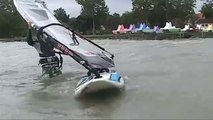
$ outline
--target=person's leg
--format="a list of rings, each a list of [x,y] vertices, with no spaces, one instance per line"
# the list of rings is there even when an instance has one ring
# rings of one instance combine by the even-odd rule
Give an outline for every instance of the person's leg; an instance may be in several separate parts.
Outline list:
[[[47,79],[53,77],[53,75],[52,68],[50,64],[46,58],[41,58],[43,59],[40,59],[39,63],[41,64],[42,70],[42,79]]]
[[[51,78],[59,75],[62,74],[61,70],[59,66],[59,58],[58,60],[57,56],[51,56],[53,57],[49,57],[41,59],[40,58],[40,63],[42,66],[42,78]]]
[[[45,79],[52,78],[53,76],[53,75],[52,71],[50,67],[42,67],[42,78]]]
[[[52,63],[53,69],[52,67],[54,76],[58,76],[58,75],[62,74],[61,70],[59,66],[59,60],[57,56],[54,56],[54,58]]]
[[[56,76],[62,74],[62,73],[59,67],[55,67],[54,70],[54,75]]]

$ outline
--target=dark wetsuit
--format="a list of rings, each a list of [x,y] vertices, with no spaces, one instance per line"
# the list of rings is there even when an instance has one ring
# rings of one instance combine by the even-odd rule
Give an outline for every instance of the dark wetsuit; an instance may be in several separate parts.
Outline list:
[[[39,64],[43,65],[42,66],[42,71],[43,75],[49,75],[49,77],[53,77],[61,73],[59,65],[59,60],[57,56],[55,55],[54,46],[50,44],[52,42],[48,41],[51,39],[47,36],[43,36],[44,42],[43,40],[33,41],[31,30],[30,28],[27,36],[27,43],[31,46],[32,46],[36,49],[39,54],[39,56],[42,58],[39,60]],[[54,75],[55,73],[56,75]]]
[[[31,46],[33,46],[38,52],[40,57],[46,57],[55,56],[55,53],[53,45],[47,43],[48,41],[48,37],[44,38],[46,39],[46,42],[45,42],[42,40],[37,41],[33,41],[32,36],[31,30],[30,28],[28,34],[27,39],[27,43]]]

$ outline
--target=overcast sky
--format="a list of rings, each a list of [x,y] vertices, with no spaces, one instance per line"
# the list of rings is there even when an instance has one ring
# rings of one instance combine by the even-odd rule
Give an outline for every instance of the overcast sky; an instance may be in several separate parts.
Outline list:
[[[81,6],[77,4],[75,0],[59,0],[61,1],[57,0],[44,0],[46,3],[48,8],[53,11],[53,10],[57,9],[61,7],[66,10],[66,13],[70,15],[72,17],[76,17],[80,14],[81,8]],[[116,12],[117,13],[121,14],[127,11],[131,11],[132,9],[132,0],[105,0],[106,3],[109,8],[110,14],[112,14]],[[197,4],[197,8],[195,10],[196,12],[201,9],[201,7],[203,3],[198,0]]]

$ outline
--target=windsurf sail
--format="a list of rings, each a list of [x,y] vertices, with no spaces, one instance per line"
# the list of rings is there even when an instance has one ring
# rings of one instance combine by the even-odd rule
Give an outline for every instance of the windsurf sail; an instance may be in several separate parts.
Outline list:
[[[37,38],[40,39],[40,36],[43,34],[47,35],[50,39],[47,42],[54,45],[55,49],[59,50],[63,53],[70,56],[76,61],[90,71],[89,72],[89,73],[93,73],[97,76],[99,76],[99,73],[103,71],[108,71],[110,67],[111,68],[115,66],[114,61],[113,62],[114,55],[104,49],[104,48],[82,36],[73,30],[61,24],[54,16],[46,6],[44,2],[40,0],[13,0],[15,5],[17,9],[21,15],[27,22],[30,21],[34,24],[34,26],[38,31]]]

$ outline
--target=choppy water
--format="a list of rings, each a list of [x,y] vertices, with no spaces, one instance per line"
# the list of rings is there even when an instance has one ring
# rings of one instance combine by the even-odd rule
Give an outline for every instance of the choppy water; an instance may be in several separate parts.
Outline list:
[[[39,59],[36,51],[24,42],[18,42],[0,43],[0,105],[0,119],[21,119],[25,118],[32,119],[66,119],[83,118],[88,119],[92,118],[121,119],[137,119],[135,118],[145,119],[213,119],[213,97],[212,93],[213,89],[213,39],[199,39],[195,40],[159,41],[138,41],[114,40],[95,41],[116,55],[115,61],[118,69],[124,77],[126,82],[126,89],[123,93],[119,94],[102,97],[94,96],[79,100],[75,99],[73,95],[73,91],[80,77],[86,73],[86,70],[70,58],[64,57],[64,64],[63,75],[57,77],[50,80],[44,81],[40,80],[41,70],[37,63]]]

